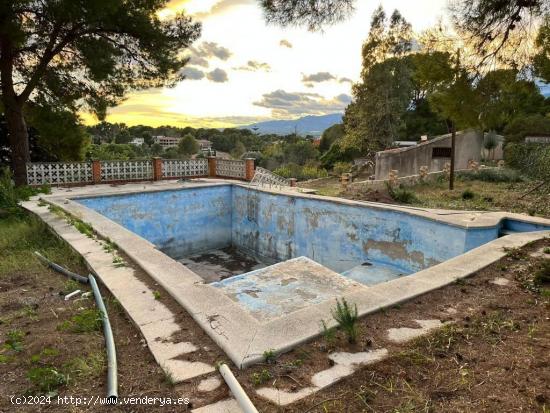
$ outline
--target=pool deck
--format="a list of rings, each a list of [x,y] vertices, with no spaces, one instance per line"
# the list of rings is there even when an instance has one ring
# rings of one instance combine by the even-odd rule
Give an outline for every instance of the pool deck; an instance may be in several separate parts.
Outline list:
[[[471,275],[506,255],[504,248],[518,247],[550,235],[550,231],[517,233],[501,237],[461,255],[413,274],[370,286],[360,284],[334,273],[325,275],[329,281],[336,276],[346,279],[341,290],[331,294],[319,287],[319,280],[312,280],[323,299],[311,299],[307,306],[296,306],[289,310],[278,309],[267,316],[255,312],[250,302],[244,304],[231,290],[233,282],[227,282],[222,288],[204,283],[204,279],[183,265],[156,249],[154,245],[98,213],[74,201],[73,198],[166,190],[228,184],[248,186],[235,181],[213,180],[198,180],[185,182],[168,182],[129,184],[120,186],[100,185],[66,189],[54,189],[52,194],[40,196],[43,200],[92,225],[97,234],[112,241],[180,304],[225,352],[238,367],[242,368],[263,360],[264,351],[272,349],[278,352],[284,352],[320,334],[319,322],[324,319],[329,327],[336,325],[330,314],[337,296],[357,305],[361,316],[398,304]],[[257,188],[259,191],[324,200],[351,205],[360,205],[399,211],[462,227],[485,227],[497,225],[504,218],[550,226],[550,220],[503,212],[481,212],[433,210],[354,201],[300,193],[299,189],[281,190]],[[39,203],[36,197],[24,203],[23,207],[41,217],[63,238],[76,249],[86,236],[68,236],[47,206]],[[256,273],[255,277],[264,278],[266,288],[292,277],[288,270],[283,271]],[[106,285],[113,282],[112,266],[96,266],[88,258],[88,263]],[[324,271],[307,262],[310,274],[320,274]]]

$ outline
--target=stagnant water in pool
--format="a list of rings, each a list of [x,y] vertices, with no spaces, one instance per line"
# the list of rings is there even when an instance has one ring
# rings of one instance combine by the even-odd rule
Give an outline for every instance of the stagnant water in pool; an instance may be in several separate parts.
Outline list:
[[[497,238],[504,224],[508,230],[529,231],[546,229],[542,226],[515,221],[484,228],[463,228],[400,211],[377,207],[315,198],[270,193],[243,186],[226,184],[164,191],[84,198],[76,199],[82,204],[102,214],[152,243],[172,258],[179,260],[201,276],[209,283],[301,256],[305,256],[343,275],[368,285],[374,284],[412,273],[444,261]]]

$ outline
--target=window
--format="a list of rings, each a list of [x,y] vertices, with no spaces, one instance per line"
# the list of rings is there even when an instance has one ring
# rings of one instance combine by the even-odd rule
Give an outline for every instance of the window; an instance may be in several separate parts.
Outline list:
[[[432,150],[432,158],[450,158],[451,156],[451,148],[449,147],[433,147]]]

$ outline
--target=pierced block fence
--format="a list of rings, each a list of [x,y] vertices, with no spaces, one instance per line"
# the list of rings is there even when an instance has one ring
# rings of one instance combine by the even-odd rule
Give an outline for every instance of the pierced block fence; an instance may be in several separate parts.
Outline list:
[[[102,161],[96,160],[88,162],[40,162],[27,164],[27,185],[36,186],[47,184],[55,186],[72,186],[107,183],[123,183],[143,181],[153,181],[189,178],[226,178],[251,181],[255,173],[254,159],[236,160],[230,160],[211,157],[205,159],[180,160],[155,158],[148,160],[114,161]]]

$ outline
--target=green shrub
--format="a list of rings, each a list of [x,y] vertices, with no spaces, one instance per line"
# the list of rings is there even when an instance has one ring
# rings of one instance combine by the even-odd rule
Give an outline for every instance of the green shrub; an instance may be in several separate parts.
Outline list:
[[[273,377],[272,376],[271,374],[267,369],[263,369],[262,371],[258,373],[254,373],[251,375],[251,379],[252,383],[256,386],[263,384]]]
[[[333,317],[348,336],[348,343],[355,343],[357,338],[358,332],[357,324],[358,318],[358,312],[356,303],[352,308],[343,297],[342,300],[336,300],[336,307],[330,311]]]
[[[282,166],[278,168],[273,171],[274,173],[287,178],[295,178],[299,180],[305,180],[321,178],[328,176],[328,172],[324,169],[318,167],[314,165],[308,165],[302,166],[294,163],[290,163]]]
[[[23,351],[23,340],[25,335],[23,331],[16,329],[7,333],[7,338],[5,341],[5,348],[18,352]]]
[[[388,184],[387,185],[388,193],[392,199],[398,202],[406,204],[411,204],[418,201],[418,199],[412,191],[406,188],[401,185],[399,187],[395,188]]]
[[[525,181],[521,174],[517,170],[506,168],[488,168],[486,169],[481,169],[476,172],[462,172],[457,174],[460,179],[464,181],[471,181],[475,180],[489,182],[508,182],[506,183],[520,182]]]
[[[338,176],[341,176],[342,174],[350,172],[352,168],[352,164],[348,162],[336,162],[333,167],[333,173]]]
[[[535,285],[545,285],[550,284],[550,259],[546,259],[548,260],[544,260],[542,264],[540,269],[535,272],[534,281]]]
[[[470,200],[474,198],[475,197],[475,193],[469,189],[467,189],[462,192],[461,196],[463,200]]]
[[[539,180],[550,181],[550,145],[531,143],[526,144],[518,143],[511,143],[506,145],[504,153],[507,165],[520,171],[531,178]]]
[[[25,186],[15,187],[15,186],[12,180],[12,175],[9,168],[2,168],[0,171],[0,209],[7,211],[10,214],[16,214],[21,212],[18,206],[18,202],[27,200],[32,196],[36,195],[39,193],[50,193],[50,188],[47,184],[40,187],[35,187]]]

